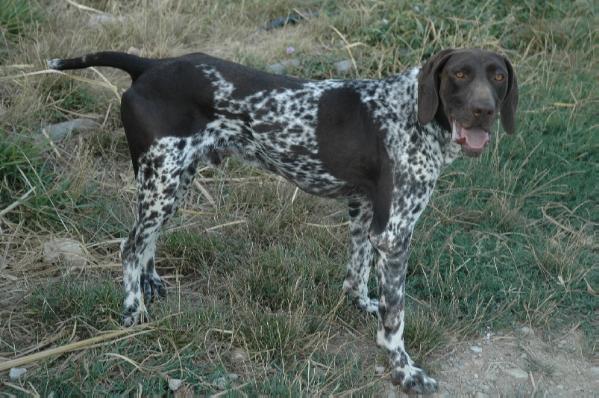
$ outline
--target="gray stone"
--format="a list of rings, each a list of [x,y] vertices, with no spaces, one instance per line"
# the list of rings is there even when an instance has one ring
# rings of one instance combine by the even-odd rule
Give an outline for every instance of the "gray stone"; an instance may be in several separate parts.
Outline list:
[[[124,22],[125,18],[122,16],[115,16],[111,14],[107,13],[103,13],[99,14],[93,14],[89,16],[88,22],[88,26],[93,27],[100,25],[119,23]]]
[[[345,74],[351,71],[353,64],[351,60],[347,59],[345,60],[339,61],[334,64],[336,70],[338,74]]]
[[[232,350],[230,357],[232,362],[237,364],[241,364],[249,360],[249,357],[248,352],[240,348],[236,348]]]
[[[505,371],[507,374],[515,378],[522,379],[527,379],[528,377],[528,373],[523,370],[519,368],[514,368]]]
[[[25,368],[11,368],[9,372],[9,377],[11,381],[16,381],[22,377],[27,371],[27,369]]]
[[[90,119],[82,118],[75,119],[59,123],[45,126],[44,129],[46,133],[52,141],[60,141],[71,135],[73,132],[78,131],[80,132],[99,128],[100,124]]]
[[[482,351],[482,347],[474,345],[470,347],[470,350],[475,353],[481,353]]]
[[[278,63],[272,64],[267,67],[267,68],[271,73],[280,74],[284,74],[286,73],[288,69],[295,67],[299,67],[300,63],[298,59],[290,59],[288,60],[284,60]]]
[[[43,261],[49,264],[53,264],[58,262],[62,262],[66,265],[72,267],[81,267],[86,265],[87,259],[84,253],[82,245],[77,240],[58,238],[45,242],[42,249]]]
[[[525,326],[520,329],[520,330],[522,334],[527,335],[533,335],[534,333],[534,331],[530,328],[526,326]]]
[[[170,378],[169,380],[168,378],[168,386],[171,391],[176,391],[180,388],[183,383],[183,380],[179,379]]]
[[[215,379],[213,383],[217,388],[222,390],[226,389],[229,384],[239,378],[239,375],[232,373],[227,373],[222,376]]]

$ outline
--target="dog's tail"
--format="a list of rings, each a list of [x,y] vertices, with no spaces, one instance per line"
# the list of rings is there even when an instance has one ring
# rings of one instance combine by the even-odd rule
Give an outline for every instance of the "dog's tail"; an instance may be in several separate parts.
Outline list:
[[[131,76],[132,80],[136,80],[142,73],[159,62],[159,60],[144,58],[121,52],[116,52],[108,51],[90,54],[75,58],[67,59],[51,59],[47,61],[48,68],[58,70],[80,69],[95,66],[104,66],[117,68],[126,72]]]

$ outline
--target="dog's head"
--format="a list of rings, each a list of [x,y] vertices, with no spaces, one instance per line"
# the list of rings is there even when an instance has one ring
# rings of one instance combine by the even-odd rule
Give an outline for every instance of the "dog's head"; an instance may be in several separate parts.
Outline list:
[[[452,140],[461,146],[464,153],[471,156],[478,156],[489,141],[492,124],[500,113],[501,123],[508,134],[513,134],[515,130],[515,115],[518,99],[517,81],[511,64],[506,58],[496,53],[477,49],[449,49],[442,51],[431,58],[422,68],[419,75],[418,102],[418,121],[424,125],[435,119],[445,128],[452,132]]]

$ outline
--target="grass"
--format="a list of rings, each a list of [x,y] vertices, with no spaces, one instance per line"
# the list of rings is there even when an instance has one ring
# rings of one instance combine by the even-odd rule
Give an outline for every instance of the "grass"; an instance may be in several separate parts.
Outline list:
[[[286,47],[293,46],[300,64],[292,73],[309,78],[337,77],[334,62],[352,56],[357,63],[352,77],[381,77],[418,63],[440,48],[476,46],[502,51],[510,57],[519,76],[520,98],[517,136],[498,135],[489,151],[478,160],[459,159],[442,175],[430,204],[415,230],[408,281],[407,341],[414,356],[430,368],[452,339],[473,337],[488,329],[509,331],[515,323],[531,325],[550,335],[578,324],[585,332],[588,356],[597,355],[596,293],[599,289],[599,257],[597,249],[599,152],[596,84],[598,11],[592,1],[542,3],[533,1],[489,2],[426,2],[418,6],[390,1],[310,2],[248,0],[243,2],[172,1],[141,8],[143,2],[87,1],[84,5],[126,18],[128,22],[88,26],[91,14],[62,2],[6,0],[0,8],[1,39],[6,45],[0,56],[0,211],[9,208],[0,218],[0,357],[9,359],[28,351],[66,344],[118,328],[120,305],[119,239],[125,237],[134,215],[134,185],[115,95],[101,86],[104,80],[92,71],[69,73],[91,79],[91,83],[53,75],[29,75],[47,58],[110,48],[126,50],[133,45],[149,56],[169,56],[199,50],[262,68],[287,58]],[[51,358],[32,366],[20,388],[43,395],[167,394],[169,378],[181,379],[199,395],[235,388],[248,395],[377,394],[383,387],[373,368],[386,360],[374,343],[374,318],[357,312],[341,293],[348,239],[344,204],[305,195],[279,179],[231,160],[222,169],[201,169],[198,181],[211,195],[214,205],[195,187],[159,243],[157,266],[169,286],[169,298],[151,306],[152,325],[146,332]],[[75,239],[84,245],[89,265],[83,269],[42,262],[41,245],[55,236]],[[92,117],[104,126],[50,146],[40,135],[40,126],[77,117]],[[291,27],[267,32],[260,29],[266,21],[294,10],[319,10],[319,16]],[[129,85],[126,75],[101,68],[102,75],[121,90]],[[530,369],[544,367],[531,359]],[[12,395],[23,393],[5,386]]]

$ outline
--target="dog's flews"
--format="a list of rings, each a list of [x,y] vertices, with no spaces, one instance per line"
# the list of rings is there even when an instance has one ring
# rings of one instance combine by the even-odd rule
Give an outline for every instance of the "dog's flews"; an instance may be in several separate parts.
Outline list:
[[[474,156],[479,155],[492,137],[491,128],[500,111],[504,130],[513,134],[518,92],[515,74],[508,60],[497,54],[481,50],[443,50],[423,66],[383,80],[311,81],[273,75],[198,53],[170,59],[152,60],[116,52],[104,52],[73,59],[48,61],[53,69],[72,69],[93,66],[113,66],[127,71],[133,79],[132,87],[123,94],[121,111],[138,185],[138,212],[136,222],[122,248],[125,294],[124,322],[128,325],[139,322],[153,296],[164,294],[165,289],[154,267],[155,247],[160,228],[174,212],[194,176],[197,164],[205,161],[217,164],[226,156],[233,154],[285,177],[305,191],[321,196],[347,198],[351,223],[351,251],[344,288],[363,310],[378,313],[377,343],[389,352],[393,380],[409,392],[429,393],[436,390],[438,384],[412,361],[405,349],[403,336],[406,268],[413,228],[429,199],[442,168],[462,152]],[[379,289],[378,300],[368,297],[367,283],[371,265],[376,262]]]

